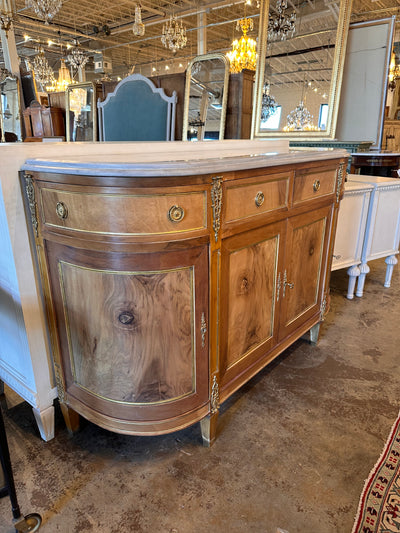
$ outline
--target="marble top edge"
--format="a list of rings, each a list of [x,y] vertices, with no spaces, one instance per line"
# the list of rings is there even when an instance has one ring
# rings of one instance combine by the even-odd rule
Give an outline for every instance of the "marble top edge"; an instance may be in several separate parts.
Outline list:
[[[42,172],[67,173],[96,176],[107,174],[109,176],[162,176],[204,174],[214,173],[224,171],[243,170],[249,168],[257,168],[295,163],[317,161],[348,157],[348,151],[340,149],[316,150],[300,151],[295,149],[287,152],[277,152],[273,151],[243,155],[227,155],[223,154],[216,158],[214,153],[211,157],[205,158],[188,159],[179,157],[172,160],[146,161],[135,160],[126,162],[126,155],[116,154],[118,161],[112,162],[106,160],[110,158],[109,154],[104,156],[104,161],[99,160],[101,156],[91,155],[88,161],[82,160],[87,158],[75,157],[40,158],[28,159],[22,167],[23,170]]]

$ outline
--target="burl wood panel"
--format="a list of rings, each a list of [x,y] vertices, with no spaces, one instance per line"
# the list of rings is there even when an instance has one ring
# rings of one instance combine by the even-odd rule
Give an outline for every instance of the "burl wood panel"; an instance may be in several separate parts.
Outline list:
[[[270,179],[262,182],[229,187],[226,190],[226,201],[225,220],[226,222],[243,219],[249,217],[265,213],[272,210],[287,206],[288,202],[289,179],[289,175],[273,180]],[[264,202],[259,206],[256,205],[256,195],[260,192],[264,194]]]
[[[193,267],[157,272],[110,272],[85,268],[60,261],[59,266],[68,334],[72,369],[75,383],[101,397],[119,402],[142,403],[164,402],[193,393],[195,386],[194,326],[193,322],[194,302]]]
[[[229,270],[228,279],[229,287],[227,295],[228,309],[228,324],[227,351],[223,364],[226,369],[233,365],[247,353],[273,336],[273,322],[274,298],[277,258],[279,247],[279,238],[276,236],[248,246],[231,253],[229,257]]]
[[[186,194],[150,194],[144,195],[92,194],[77,192],[68,192],[55,189],[41,188],[42,216],[46,225],[73,229],[74,230],[108,234],[159,234],[189,231],[206,227],[207,222],[206,203],[206,192],[194,192]],[[168,211],[173,206],[178,206],[184,208],[184,218],[178,222],[173,222],[168,219]],[[66,207],[68,213],[66,219],[60,219],[57,215],[56,208],[57,202],[62,202]]]
[[[293,201],[294,204],[298,203],[302,201],[320,197],[334,192],[336,183],[336,170],[332,169],[328,170],[301,174],[296,175],[294,186]]]
[[[318,302],[318,294],[320,279],[322,258],[324,247],[324,240],[326,225],[326,217],[321,218],[301,225],[301,221],[308,217],[296,217],[288,222],[292,228],[291,241],[291,249],[287,267],[287,283],[293,283],[293,288],[286,287],[284,299],[286,306],[286,324],[290,323]],[[300,225],[296,226],[299,221]]]

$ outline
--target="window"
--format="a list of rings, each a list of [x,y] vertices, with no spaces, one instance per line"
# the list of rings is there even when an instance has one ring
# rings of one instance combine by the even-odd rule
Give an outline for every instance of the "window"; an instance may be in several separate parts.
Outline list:
[[[265,121],[261,121],[260,129],[265,129],[278,130],[279,128],[281,115],[282,107],[278,105],[275,109],[274,113]]]
[[[326,130],[327,125],[328,109],[328,104],[321,104],[320,107],[319,115],[318,126],[321,130]]]

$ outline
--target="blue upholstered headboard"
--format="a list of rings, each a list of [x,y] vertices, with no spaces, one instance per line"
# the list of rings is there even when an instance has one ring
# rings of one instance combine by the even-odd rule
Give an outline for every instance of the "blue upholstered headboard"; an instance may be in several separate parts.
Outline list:
[[[151,80],[139,74],[132,74],[120,82],[116,87],[113,93],[108,94],[104,102],[97,102],[99,118],[99,136],[101,141],[151,141],[174,140],[175,122],[175,111],[177,99],[176,92],[170,97],[166,96],[163,89],[157,89]]]

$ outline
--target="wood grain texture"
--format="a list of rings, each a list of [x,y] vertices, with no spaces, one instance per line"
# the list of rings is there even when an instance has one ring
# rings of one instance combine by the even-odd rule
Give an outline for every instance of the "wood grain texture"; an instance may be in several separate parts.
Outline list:
[[[65,310],[67,320],[74,378],[78,385],[104,398],[120,402],[145,403],[168,401],[194,392],[195,382],[193,268],[186,268],[162,272],[117,272],[97,271],[61,262],[60,267],[62,278]]]
[[[300,173],[296,174],[294,186],[293,199],[293,204],[330,194],[334,193],[336,182],[336,169],[330,169],[328,170],[321,170],[314,172]],[[319,189],[315,191],[313,186],[317,180],[319,183]]]
[[[328,213],[326,208],[309,213],[288,220],[288,246],[290,251],[285,264],[285,268],[287,276],[287,283],[293,284],[293,288],[287,285],[285,291],[285,295],[282,299],[285,309],[282,319],[284,327],[288,326],[309,310],[317,310],[320,294],[320,286],[323,263],[323,255],[328,244],[325,240]]]
[[[204,192],[196,192],[185,194],[139,194],[135,195],[123,194],[105,194],[78,192],[68,192],[44,187],[41,191],[41,209],[44,225],[66,228],[79,231],[109,234],[144,234],[148,235],[189,231],[207,227],[206,196]],[[184,210],[184,218],[179,222],[172,222],[168,217],[168,211],[173,206],[181,206]],[[67,207],[68,214],[64,221],[57,216],[56,207],[60,201]]]
[[[226,201],[224,218],[225,222],[238,220],[258,215],[287,206],[288,202],[289,179],[289,175],[281,176],[276,179],[267,179],[256,183],[252,182],[237,185],[226,188],[225,203]],[[255,201],[256,196],[260,191],[264,196],[264,201],[261,206],[257,206]]]

